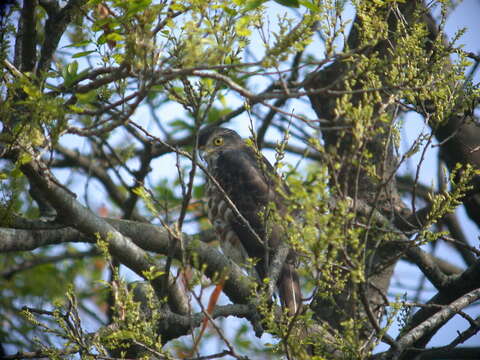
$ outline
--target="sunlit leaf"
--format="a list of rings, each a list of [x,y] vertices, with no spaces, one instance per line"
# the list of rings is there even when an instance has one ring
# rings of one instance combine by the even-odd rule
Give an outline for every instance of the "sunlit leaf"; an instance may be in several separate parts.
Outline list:
[[[92,53],[96,52],[95,50],[91,50],[89,51],[85,51],[77,53],[73,55],[72,54],[72,58],[77,58],[84,57]]]

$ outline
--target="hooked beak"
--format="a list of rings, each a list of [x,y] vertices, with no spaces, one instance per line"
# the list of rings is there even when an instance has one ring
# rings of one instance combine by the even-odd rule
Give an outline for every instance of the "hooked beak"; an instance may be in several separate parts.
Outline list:
[[[198,150],[199,155],[201,159],[205,162],[208,162],[207,159],[213,152],[214,154],[217,149],[213,148],[208,149],[205,147],[199,147]]]
[[[200,158],[204,161],[205,149],[205,148],[203,145],[202,147],[198,147],[198,153]]]

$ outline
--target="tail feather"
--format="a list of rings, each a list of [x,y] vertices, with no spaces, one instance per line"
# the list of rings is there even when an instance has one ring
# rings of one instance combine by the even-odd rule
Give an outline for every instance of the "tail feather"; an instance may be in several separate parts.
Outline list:
[[[288,309],[288,314],[292,316],[301,311],[302,303],[302,296],[299,282],[299,278],[297,273],[293,265],[285,262],[281,271],[278,282],[278,287],[282,304],[282,305]]]

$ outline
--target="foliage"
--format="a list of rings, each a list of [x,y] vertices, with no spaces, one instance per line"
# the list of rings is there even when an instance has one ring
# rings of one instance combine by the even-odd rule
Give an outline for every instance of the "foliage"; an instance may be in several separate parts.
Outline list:
[[[71,0],[28,2],[8,7],[0,41],[1,96],[0,173],[0,242],[1,256],[0,344],[7,353],[37,351],[36,355],[52,358],[120,358],[269,357],[336,359],[369,359],[382,341],[389,346],[383,358],[408,359],[416,356],[412,349],[424,347],[445,322],[435,320],[435,314],[480,288],[471,275],[478,267],[478,252],[450,220],[462,205],[478,226],[480,161],[475,112],[479,91],[474,76],[479,59],[459,45],[464,29],[449,37],[444,30],[452,5],[442,0],[426,5],[413,1],[325,1]],[[268,290],[275,279],[251,277],[254,259],[242,270],[219,252],[207,220],[204,181],[211,176],[198,157],[198,131],[211,124],[238,128],[260,159],[267,152],[278,175],[274,180],[284,200],[285,210],[273,204],[263,211],[269,223],[282,229],[285,243],[295,252],[305,302],[303,312],[290,317]],[[405,258],[434,285],[435,297],[419,288],[418,294],[401,285],[402,300],[389,286],[394,267]],[[451,243],[465,262],[460,268],[423,250]],[[448,171],[438,188],[422,184],[419,172],[444,164]],[[406,149],[402,149],[403,133],[413,127],[407,114],[415,112],[423,118],[425,127]],[[447,320],[459,313],[470,321],[469,338],[479,331],[465,306],[444,316]],[[412,327],[432,321],[431,329],[411,341]],[[442,156],[425,160],[435,138]],[[209,303],[210,295],[223,284],[224,297]],[[465,335],[450,338],[446,350],[454,349]],[[400,176],[411,162],[416,162],[410,176]],[[396,323],[401,331],[395,339],[392,330]],[[201,326],[208,326],[206,336],[199,335]],[[440,302],[437,307],[426,305],[432,299]],[[48,209],[54,209],[55,219],[48,218]],[[438,25],[431,13],[438,11]]]

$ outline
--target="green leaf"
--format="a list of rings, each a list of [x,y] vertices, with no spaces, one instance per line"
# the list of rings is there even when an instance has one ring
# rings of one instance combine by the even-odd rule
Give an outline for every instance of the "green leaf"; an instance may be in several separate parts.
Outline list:
[[[85,110],[84,109],[75,105],[69,105],[69,109],[74,113],[81,113]]]
[[[128,6],[128,9],[125,15],[128,18],[141,12],[147,9],[151,4],[152,0],[139,0],[141,1],[131,2],[127,2]]]
[[[122,41],[124,39],[123,35],[122,35],[118,33],[110,33],[106,35],[106,39],[108,40],[117,41]]]
[[[151,86],[150,90],[152,91],[159,92],[164,90],[164,86],[162,85],[157,85],[159,84]]]
[[[95,50],[91,50],[89,51],[85,51],[77,53],[73,55],[72,54],[72,58],[78,58],[83,57],[95,52]]]
[[[55,91],[59,91],[59,88],[58,87],[48,83],[45,83],[45,88]]]
[[[315,4],[311,1],[305,0],[300,0],[299,3],[303,6],[307,8],[313,12],[315,13],[319,13],[320,12],[320,8]]]
[[[205,193],[204,189],[204,185],[197,185],[193,187],[193,197],[197,199],[201,199],[204,195]]]
[[[86,46],[90,44],[91,42],[88,40],[84,40],[79,42],[73,43],[71,44],[63,47],[63,48],[80,47]]]
[[[185,121],[180,119],[175,119],[168,124],[172,127],[178,128],[176,129],[179,130],[189,130],[193,129],[193,125],[192,125]]]
[[[31,155],[25,152],[22,152],[18,158],[17,163],[20,165],[22,165],[30,162],[32,159]]]
[[[299,5],[299,0],[276,0],[274,1],[282,5],[289,7],[293,7],[298,8],[300,4]]]
[[[73,61],[73,62],[67,65],[66,70],[66,74],[69,76],[76,75],[77,73],[78,67],[78,63],[77,61]]]
[[[97,94],[96,90],[94,90],[84,93],[77,93],[76,96],[80,104],[89,104],[96,100],[97,98]]]
[[[124,60],[124,56],[122,54],[118,54],[118,53],[113,55],[113,59],[119,64],[121,64]]]
[[[245,11],[250,11],[255,9],[262,5],[265,1],[266,0],[252,0],[247,2],[244,8]]]

